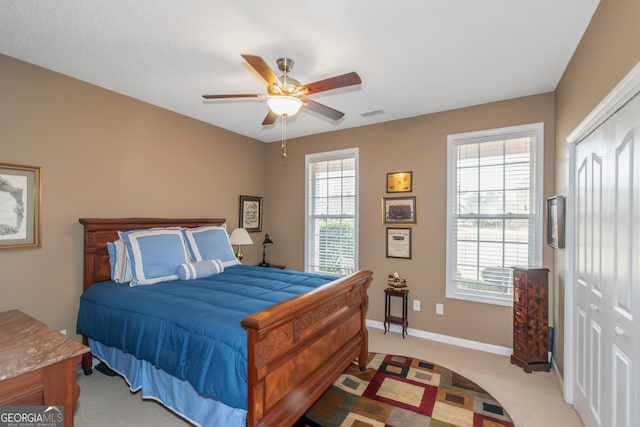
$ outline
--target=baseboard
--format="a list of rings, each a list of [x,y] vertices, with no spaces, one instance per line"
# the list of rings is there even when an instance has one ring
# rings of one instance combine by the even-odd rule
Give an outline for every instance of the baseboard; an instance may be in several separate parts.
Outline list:
[[[508,356],[512,354],[512,347],[505,347],[464,339],[449,336],[420,330],[411,328],[407,328],[408,335],[452,345],[483,351],[496,354]],[[369,327],[385,330],[383,322],[367,319],[365,324]],[[391,324],[389,330],[391,332],[398,333],[402,333],[402,329],[400,325]]]

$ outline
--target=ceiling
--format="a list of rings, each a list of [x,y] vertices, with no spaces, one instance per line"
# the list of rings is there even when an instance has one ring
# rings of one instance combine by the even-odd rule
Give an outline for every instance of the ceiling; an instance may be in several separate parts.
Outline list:
[[[285,56],[296,61],[290,75],[304,84],[353,71],[359,73],[363,84],[315,94],[308,98],[346,113],[337,123],[306,109],[287,121],[287,138],[291,138],[394,120],[554,90],[600,0],[331,0],[315,1],[271,0],[218,1],[210,0],[3,0],[0,4],[0,53],[5,54],[264,142],[281,140],[281,121],[269,126],[260,125],[267,112],[265,99],[202,100],[201,94],[266,93],[266,84],[239,55],[251,54],[263,57],[279,76],[276,59]]]

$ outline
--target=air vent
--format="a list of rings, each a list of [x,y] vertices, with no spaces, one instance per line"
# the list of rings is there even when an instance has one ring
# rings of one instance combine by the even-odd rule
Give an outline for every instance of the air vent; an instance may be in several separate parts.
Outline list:
[[[380,109],[376,109],[378,110],[373,110],[368,112],[362,113],[361,112],[361,117],[363,117],[363,118],[381,114],[384,114],[384,110]]]

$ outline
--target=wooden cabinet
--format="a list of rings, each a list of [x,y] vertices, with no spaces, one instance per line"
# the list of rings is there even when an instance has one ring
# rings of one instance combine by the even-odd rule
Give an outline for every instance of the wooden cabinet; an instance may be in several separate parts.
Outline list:
[[[514,288],[513,301],[513,352],[510,362],[523,368],[525,372],[529,373],[540,370],[549,371],[550,367],[548,356],[548,268],[527,268],[513,267],[513,284]]]
[[[17,310],[0,312],[0,386],[0,406],[64,406],[64,427],[72,427],[74,405],[79,395],[79,388],[76,382],[76,368],[80,364],[82,355],[90,350],[87,347],[65,336]]]

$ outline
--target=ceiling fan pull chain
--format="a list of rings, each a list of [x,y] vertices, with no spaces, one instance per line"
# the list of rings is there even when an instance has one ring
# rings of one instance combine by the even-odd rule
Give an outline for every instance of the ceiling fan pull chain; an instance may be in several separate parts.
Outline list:
[[[282,116],[282,139],[281,148],[283,151],[283,157],[285,158],[287,157],[286,146],[286,130],[287,116]]]

